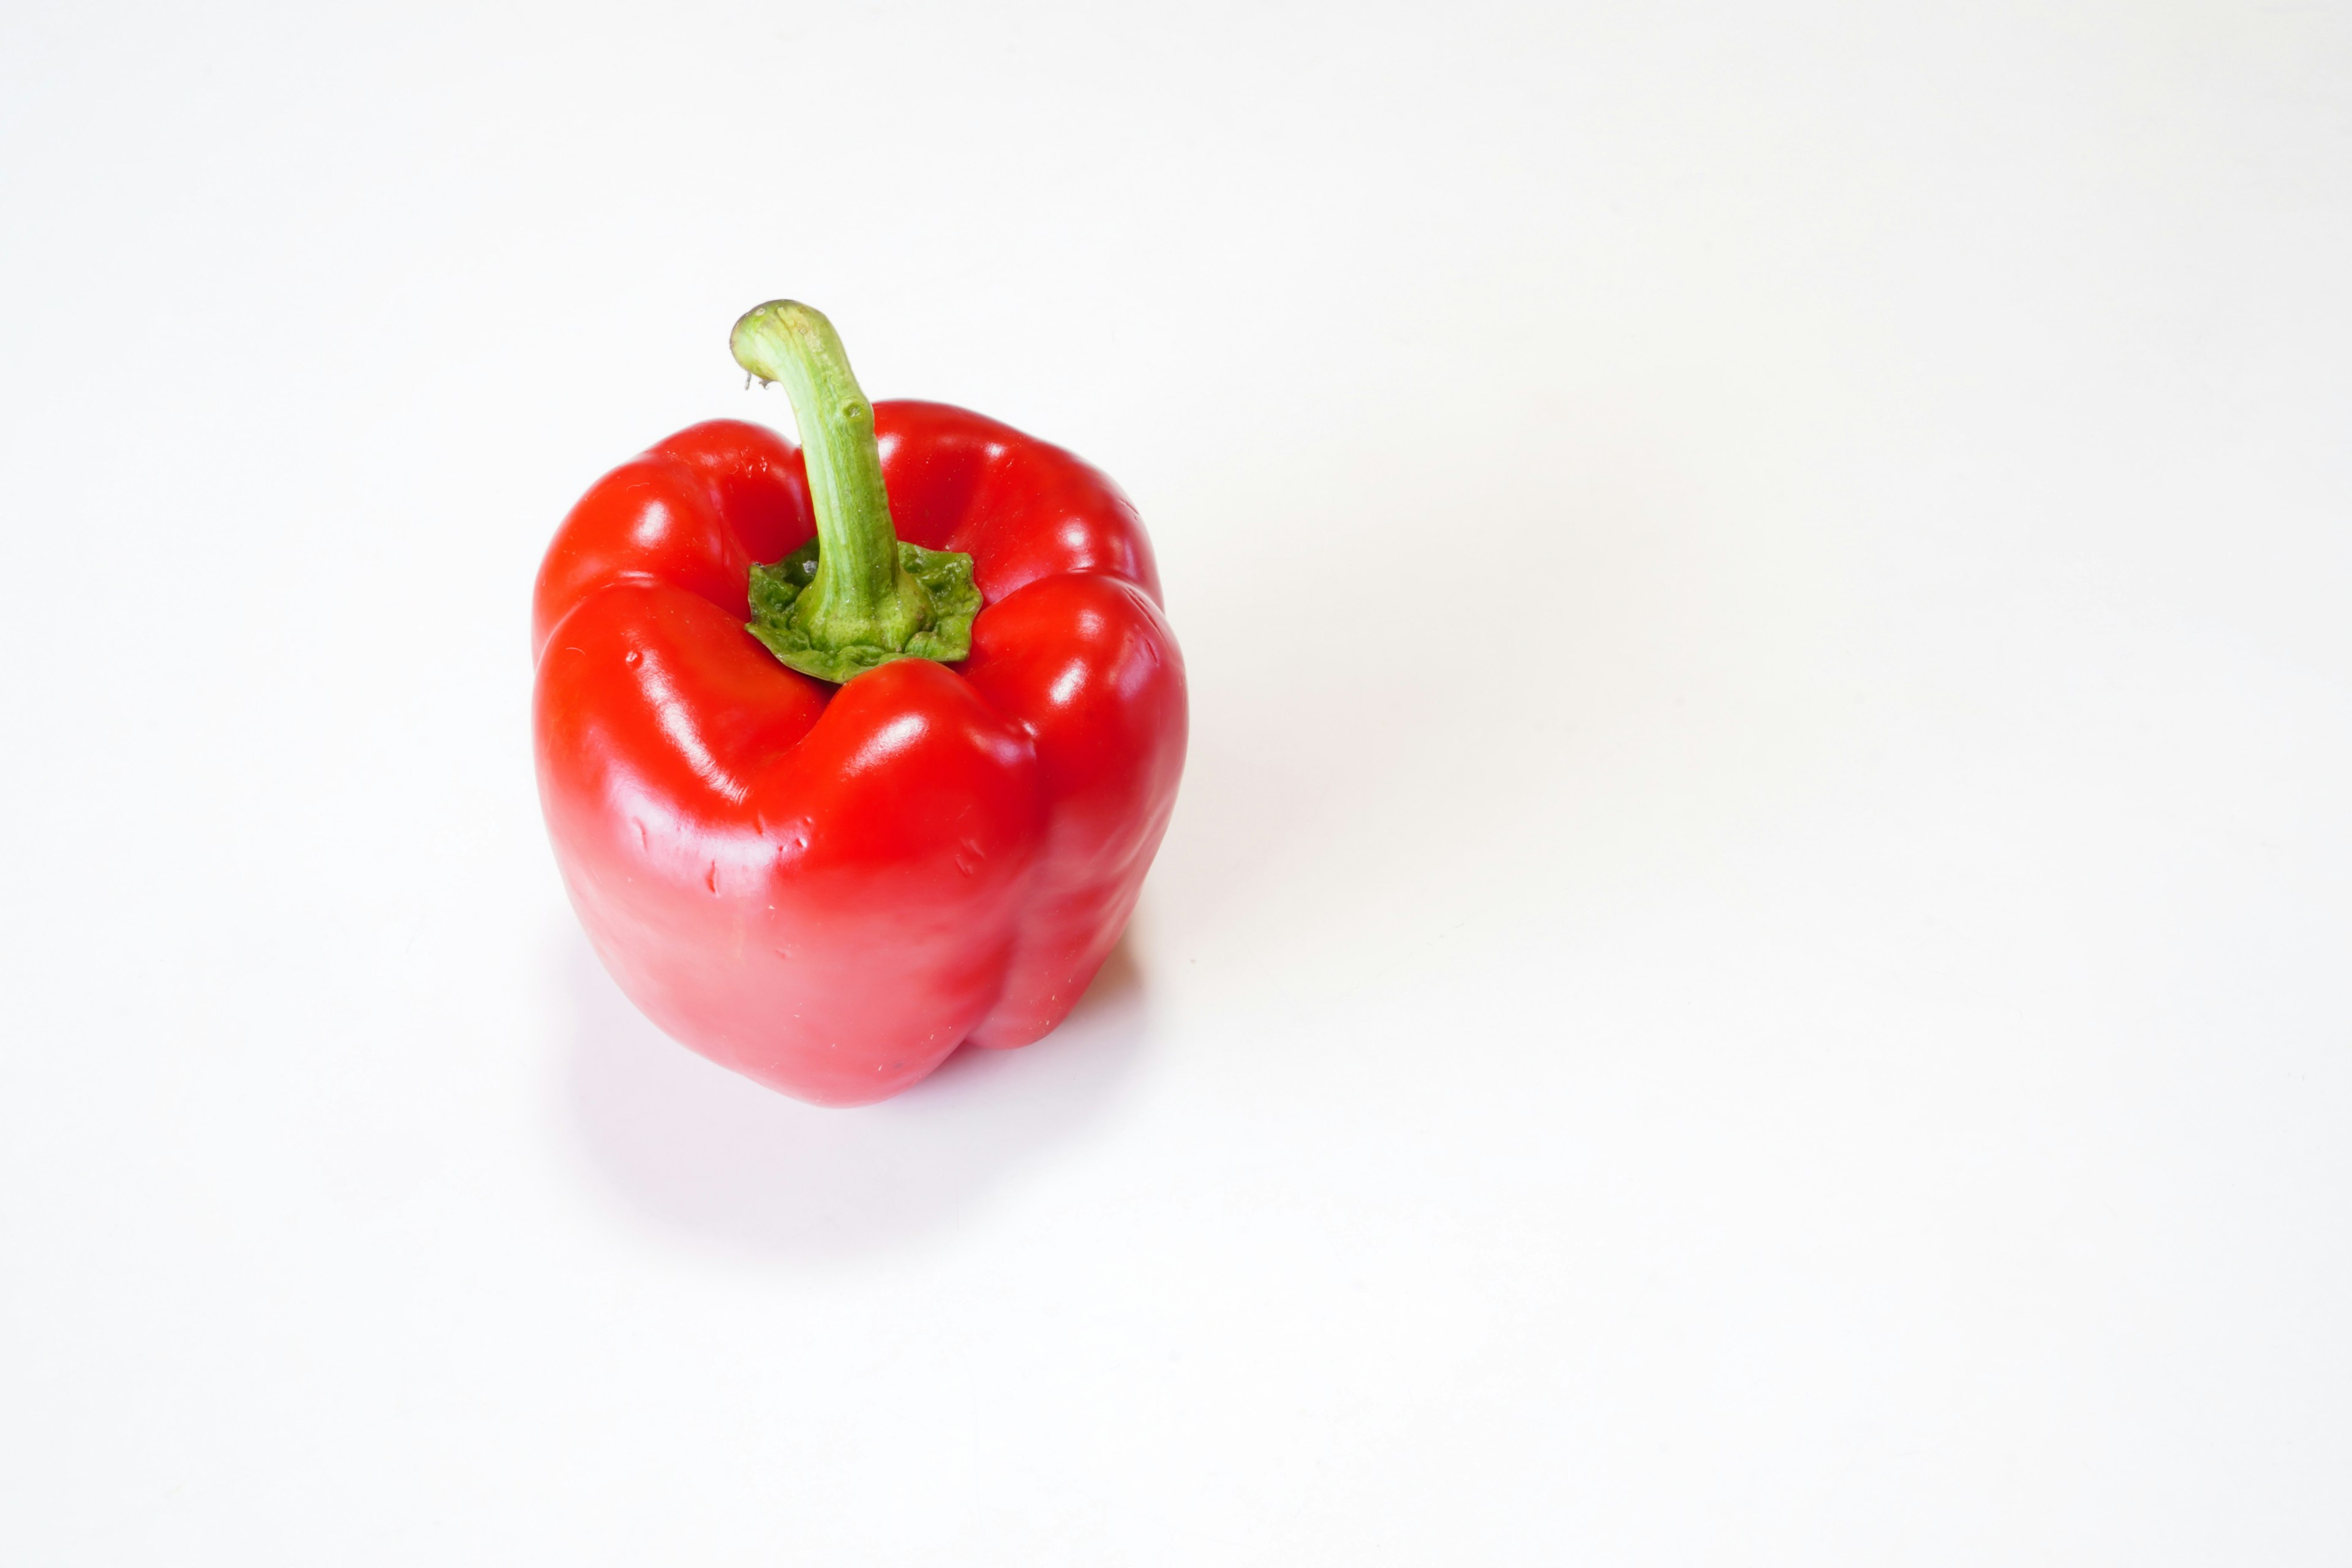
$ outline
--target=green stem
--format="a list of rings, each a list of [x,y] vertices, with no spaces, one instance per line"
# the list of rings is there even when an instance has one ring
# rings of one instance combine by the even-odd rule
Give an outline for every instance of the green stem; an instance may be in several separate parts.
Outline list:
[[[817,531],[813,563],[805,552],[752,571],[753,632],[786,665],[822,679],[841,682],[889,659],[911,657],[954,660],[968,653],[970,623],[980,605],[968,555],[922,550],[897,540],[882,477],[871,405],[858,386],[837,333],[823,313],[795,301],[781,300],[761,304],[738,320],[730,341],[735,360],[752,375],[785,385],[799,428]]]

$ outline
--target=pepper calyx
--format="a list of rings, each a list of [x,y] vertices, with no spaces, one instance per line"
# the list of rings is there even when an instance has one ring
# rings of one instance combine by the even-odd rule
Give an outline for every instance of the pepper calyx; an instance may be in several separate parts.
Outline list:
[[[972,580],[972,559],[968,553],[930,550],[902,541],[896,544],[899,567],[926,591],[935,619],[896,647],[878,640],[822,643],[789,614],[816,576],[822,541],[813,540],[778,563],[751,567],[750,595],[752,616],[746,628],[788,668],[837,684],[894,659],[914,658],[953,663],[969,656],[972,623],[982,606],[982,594]]]

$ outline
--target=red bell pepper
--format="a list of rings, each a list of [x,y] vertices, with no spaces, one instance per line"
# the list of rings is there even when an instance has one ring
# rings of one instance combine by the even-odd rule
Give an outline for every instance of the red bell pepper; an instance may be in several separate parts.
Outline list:
[[[883,1100],[933,1071],[960,1044],[1013,1047],[1038,1039],[1065,1017],[1119,937],[1170,818],[1187,740],[1186,684],[1146,534],[1133,508],[1107,478],[1072,455],[978,415],[939,404],[866,401],[829,322],[809,308],[779,300],[745,315],[730,344],[748,372],[787,386],[803,446],[752,424],[716,420],[680,432],[598,480],[562,523],[541,565],[534,595],[535,745],[541,803],[570,897],[600,957],[625,994],[661,1028],[709,1058],[794,1097],[836,1106]]]

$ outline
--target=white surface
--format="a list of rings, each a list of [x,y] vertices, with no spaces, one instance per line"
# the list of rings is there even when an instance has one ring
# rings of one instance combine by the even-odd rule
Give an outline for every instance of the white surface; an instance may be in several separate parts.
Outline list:
[[[2343,8],[1983,6],[1945,20],[1870,7],[866,9],[107,8],[11,5],[0,39],[0,451],[6,488],[0,1104],[0,1554],[16,1563],[2341,1563],[2352,1557],[2352,37]],[[810,1111],[709,1068],[640,1023],[585,954],[541,834],[526,733],[528,584],[554,521],[598,472],[692,420],[787,411],[742,390],[722,345],[737,311],[784,292],[832,312],[872,394],[962,401],[1073,447],[1121,479],[1151,524],[1193,680],[1194,745],[1180,812],[1117,973],[1058,1037],[860,1113]]]

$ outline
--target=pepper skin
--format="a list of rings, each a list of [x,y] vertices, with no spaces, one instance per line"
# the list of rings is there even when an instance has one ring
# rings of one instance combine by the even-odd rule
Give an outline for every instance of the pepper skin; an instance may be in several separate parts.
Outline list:
[[[1013,1047],[1038,1039],[1065,1017],[1119,937],[1169,821],[1186,746],[1186,686],[1146,534],[1132,507],[1106,477],[1071,455],[978,415],[940,404],[870,405],[873,442],[898,538],[933,550],[969,552],[982,605],[961,662],[896,657],[837,687],[787,668],[746,629],[750,568],[789,555],[816,531],[802,450],[765,427],[721,419],[683,430],[598,480],[562,523],[542,563],[534,597],[535,746],[541,802],[569,895],[602,961],[630,999],[662,1029],[709,1058],[792,1096],[828,1106],[873,1103],[934,1070],[960,1045]]]

